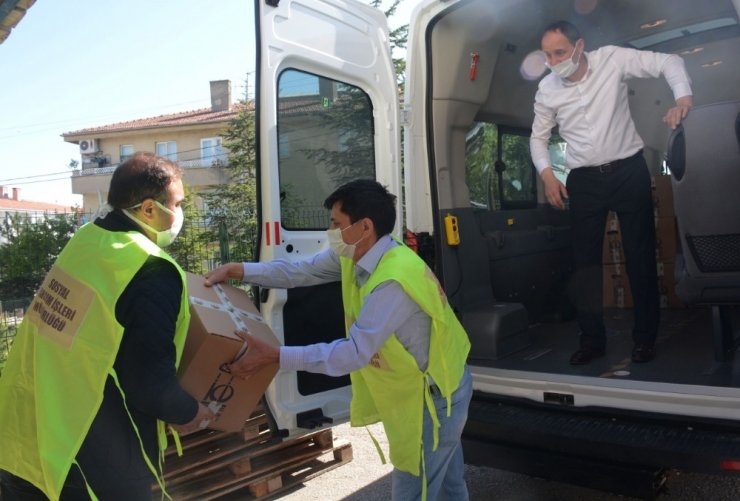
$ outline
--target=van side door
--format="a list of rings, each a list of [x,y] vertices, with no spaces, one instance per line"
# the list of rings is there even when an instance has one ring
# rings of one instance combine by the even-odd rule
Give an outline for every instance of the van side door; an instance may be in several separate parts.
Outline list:
[[[329,224],[329,211],[322,206],[326,197],[342,184],[358,178],[374,178],[399,196],[396,233],[400,233],[401,215],[398,114],[396,79],[390,52],[387,22],[382,12],[354,0],[255,0],[258,70],[256,95],[258,216],[260,224],[259,261],[279,259],[295,261],[307,258],[327,248],[325,231]],[[303,345],[334,340],[345,336],[340,284],[334,283],[281,290],[260,291],[260,307],[277,336],[286,345]],[[268,390],[266,398],[279,427],[293,434],[327,423],[335,423],[348,419],[351,394],[348,376],[337,378],[317,374],[280,372]]]

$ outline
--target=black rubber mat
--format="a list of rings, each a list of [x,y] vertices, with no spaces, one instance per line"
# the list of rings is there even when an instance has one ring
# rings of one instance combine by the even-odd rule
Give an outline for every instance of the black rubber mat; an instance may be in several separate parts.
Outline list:
[[[609,460],[618,463],[639,464],[707,472],[719,472],[721,460],[740,460],[740,424],[715,421],[669,418],[657,415],[618,414],[604,409],[581,409],[556,407],[503,400],[488,400],[477,394],[470,406],[468,421],[464,433],[467,438],[525,448],[537,449],[584,457],[597,457],[600,461]]]

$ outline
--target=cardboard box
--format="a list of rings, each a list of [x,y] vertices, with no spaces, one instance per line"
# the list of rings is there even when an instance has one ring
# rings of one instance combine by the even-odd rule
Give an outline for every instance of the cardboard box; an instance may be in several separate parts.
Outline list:
[[[633,303],[629,283],[624,263],[612,263],[603,266],[603,304],[605,307],[628,308],[632,307]]]
[[[656,224],[656,260],[660,262],[671,262],[675,261],[677,245],[677,233],[675,217],[660,217],[655,220]]]
[[[625,263],[613,263],[603,265],[603,306],[617,308],[632,308],[634,304],[631,294],[630,286]],[[660,308],[682,308],[686,306],[675,293],[674,262],[657,262],[658,285]]]
[[[677,233],[675,216],[653,218],[656,228],[656,261],[674,261],[677,247]],[[614,212],[610,212],[606,221],[602,258],[603,264],[623,263],[627,262],[623,247],[622,235],[617,216]]]
[[[233,331],[244,330],[253,336],[276,347],[281,346],[245,291],[223,284],[212,287],[206,287],[202,276],[187,273],[188,292],[190,296],[191,321],[179,369],[179,379],[183,388],[201,402],[217,411],[217,418],[208,424],[209,428],[230,432],[240,431],[279,369],[277,364],[265,367],[258,373],[245,380],[233,376],[228,370],[228,366],[242,350],[244,343]]]
[[[605,228],[602,261],[605,264],[626,262],[623,249],[621,232],[619,222],[616,213],[610,211],[607,217]]]
[[[682,308],[686,307],[685,303],[675,294],[675,262],[664,262],[662,261],[657,263],[658,279],[658,286],[660,298],[660,308]]]
[[[660,175],[652,177],[652,193],[655,216],[658,217],[671,217],[675,216],[673,194],[671,181],[672,177],[665,175]]]

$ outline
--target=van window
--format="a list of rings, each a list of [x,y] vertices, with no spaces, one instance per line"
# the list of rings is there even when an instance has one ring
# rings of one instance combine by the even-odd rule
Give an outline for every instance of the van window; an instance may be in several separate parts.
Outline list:
[[[278,113],[277,128],[281,215],[282,224],[285,228],[297,230],[327,229],[329,222],[329,213],[323,206],[324,199],[343,183],[359,178],[375,178],[373,107],[368,95],[358,87],[324,77],[288,68],[278,78]]]
[[[499,127],[498,132],[499,148],[497,153],[496,172],[494,179],[494,193],[500,201],[502,209],[516,209],[535,208],[537,204],[537,197],[536,170],[532,162],[529,146],[530,131],[510,129]]]
[[[469,190],[471,207],[490,210],[497,208],[492,197],[491,185],[493,172],[493,165],[495,161],[493,154],[496,142],[496,127],[492,124],[479,122],[473,124],[466,136],[465,165],[466,182]]]
[[[554,175],[559,180],[565,185],[568,172],[566,169],[566,142],[554,133],[549,142],[549,152]]]
[[[475,122],[466,135],[466,180],[470,194],[471,207],[492,210],[533,208],[537,206],[537,172],[532,162],[529,147],[529,131],[482,122]],[[564,182],[567,175],[565,169],[565,144],[559,137],[553,136],[550,145],[550,152],[555,175]]]

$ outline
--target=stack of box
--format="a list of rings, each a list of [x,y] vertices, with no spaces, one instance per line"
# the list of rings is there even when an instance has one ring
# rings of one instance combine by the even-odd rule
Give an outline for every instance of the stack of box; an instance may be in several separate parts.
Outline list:
[[[677,308],[685,306],[675,294],[674,279],[674,266],[677,242],[677,233],[670,176],[654,176],[652,182],[652,187],[656,234],[656,258],[658,270],[658,285],[660,297],[661,308]],[[604,296],[603,303],[606,307],[629,308],[633,305],[626,268],[626,259],[623,249],[621,231],[616,213],[610,212],[606,222],[603,253],[603,278]]]
[[[603,261],[603,306],[625,308],[632,307],[633,303],[625,266],[626,260],[623,249],[621,232],[617,216],[614,212],[609,212],[605,229],[602,263]]]

